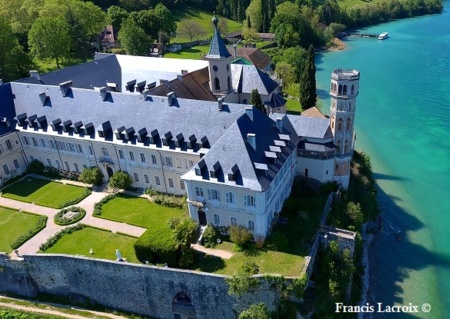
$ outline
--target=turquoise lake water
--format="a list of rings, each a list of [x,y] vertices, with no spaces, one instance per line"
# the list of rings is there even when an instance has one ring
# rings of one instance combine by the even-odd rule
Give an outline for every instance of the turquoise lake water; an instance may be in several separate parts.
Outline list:
[[[419,305],[419,311],[423,303],[430,303],[431,313],[403,314],[374,314],[373,318],[450,318],[450,11],[450,1],[446,0],[444,14],[408,19],[379,25],[362,30],[368,33],[380,33],[388,30],[390,38],[382,41],[371,38],[350,38],[346,41],[347,49],[343,51],[320,54],[316,58],[318,94],[323,100],[323,109],[327,112],[329,108],[328,92],[331,72],[335,68],[352,68],[361,71],[360,92],[357,102],[356,126],[357,138],[356,148],[367,152],[371,156],[374,173],[379,186],[379,201],[382,208],[383,229],[373,241],[370,251],[371,269],[371,302],[382,302],[386,305]],[[398,241],[394,238],[398,229],[403,233],[402,240]]]

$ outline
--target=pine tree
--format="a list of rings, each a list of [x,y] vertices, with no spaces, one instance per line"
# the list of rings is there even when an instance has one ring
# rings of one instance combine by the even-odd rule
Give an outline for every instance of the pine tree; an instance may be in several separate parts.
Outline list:
[[[307,55],[307,59],[303,70],[300,79],[300,102],[303,109],[304,110],[315,106],[316,102],[316,81],[315,77],[316,69],[314,59],[314,50],[312,45],[310,45]]]
[[[266,113],[262,102],[261,97],[257,89],[253,89],[251,95],[251,99],[250,103],[256,108],[263,112],[264,113]]]

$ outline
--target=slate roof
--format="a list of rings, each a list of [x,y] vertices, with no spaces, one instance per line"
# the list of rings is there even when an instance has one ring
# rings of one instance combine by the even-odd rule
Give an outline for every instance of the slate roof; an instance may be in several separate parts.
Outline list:
[[[205,58],[212,59],[221,59],[230,57],[231,55],[228,51],[217,27],[217,25],[214,30],[214,33],[210,44],[210,48],[208,53]]]
[[[278,94],[273,94],[271,98],[271,99],[270,103],[272,107],[281,107],[285,105],[287,101],[283,97]]]
[[[241,93],[251,93],[253,89],[257,89],[260,94],[268,95],[272,92],[278,87],[278,83],[274,80],[270,78],[270,76],[253,65],[231,64],[232,85],[236,92]]]
[[[301,116],[311,117],[326,118],[326,117],[320,110],[315,107],[311,107],[306,110],[302,112],[301,111]]]
[[[72,66],[45,74],[40,76],[40,81],[33,77],[29,77],[18,81],[17,82],[37,84],[58,85],[69,80],[73,82],[73,87],[88,89],[92,89],[95,87],[105,87],[107,82],[116,83],[121,88],[121,76],[122,70],[116,55],[105,55],[100,59],[96,59],[92,61]]]
[[[294,115],[287,115],[298,136],[302,137],[317,138],[321,139],[326,138],[332,138],[332,131],[331,131],[329,119],[325,118],[309,117]],[[277,115],[273,114],[272,116],[276,117]]]
[[[236,49],[236,53],[237,57],[241,57],[251,62],[252,64],[261,69],[265,69],[271,62],[271,61],[270,57],[258,49],[256,48],[251,48],[239,47],[237,48]],[[229,48],[228,50],[230,54],[234,55],[234,48]]]
[[[263,113],[255,108],[252,108],[253,119],[247,114],[241,115],[230,127],[212,147],[211,149],[202,159],[205,164],[202,170],[202,175],[196,175],[195,169],[200,167],[199,165],[201,161],[181,178],[188,180],[200,180],[206,182],[222,184],[247,188],[256,191],[263,191],[267,189],[283,165],[290,154],[295,151],[299,138],[296,136],[295,131],[286,116],[282,116],[283,128],[283,132],[279,131],[274,120],[268,117]],[[256,146],[256,151],[247,141],[247,134],[255,134]],[[213,178],[208,175],[208,171],[212,169],[214,165],[219,165],[220,169],[216,174],[217,178]],[[276,141],[281,142],[280,134],[286,139],[290,140],[278,149],[274,147]],[[235,175],[235,181],[228,180],[228,173],[234,170],[238,172]],[[276,156],[275,150],[281,150],[277,159],[276,164],[270,155]],[[262,170],[257,168],[267,168],[267,174]]]
[[[133,127],[136,133],[144,127],[149,135],[153,130],[157,129],[160,136],[170,131],[175,138],[181,132],[185,139],[194,134],[198,141],[205,135],[210,145],[214,144],[224,133],[227,129],[244,111],[245,106],[238,104],[225,103],[221,111],[219,111],[218,103],[205,101],[181,99],[176,98],[170,107],[167,97],[149,96],[144,100],[144,96],[140,94],[126,94],[107,91],[104,102],[99,91],[72,88],[70,96],[63,97],[59,87],[53,86],[33,85],[22,83],[11,83],[12,91],[15,95],[15,113],[19,115],[25,112],[28,116],[37,115],[37,117],[45,116],[48,124],[59,118],[61,122],[71,120],[73,124],[81,120],[83,124],[92,123],[96,129],[106,123],[113,131],[123,126],[127,129]],[[43,107],[39,93],[44,92],[47,98]],[[117,140],[113,133],[107,140],[112,141]],[[97,133],[90,138],[102,139]],[[52,128],[47,128],[46,131],[52,131]]]
[[[0,86],[0,136],[9,133],[13,131],[15,122],[13,119],[16,115],[15,113],[14,106],[13,97],[11,89],[11,85],[12,84],[8,83]]]
[[[298,148],[304,150],[320,152],[325,152],[334,150],[336,148],[334,144],[331,142],[323,144],[318,143],[314,143],[303,141],[299,143]]]

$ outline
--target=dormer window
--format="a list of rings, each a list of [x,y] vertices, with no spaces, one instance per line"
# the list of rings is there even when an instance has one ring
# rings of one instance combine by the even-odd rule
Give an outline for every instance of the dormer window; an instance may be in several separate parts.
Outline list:
[[[228,180],[231,181],[235,181],[235,177],[234,173],[228,173]]]

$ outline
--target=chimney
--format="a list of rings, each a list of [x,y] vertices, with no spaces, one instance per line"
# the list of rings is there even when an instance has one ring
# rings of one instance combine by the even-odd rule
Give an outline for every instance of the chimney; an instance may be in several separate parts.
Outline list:
[[[277,118],[276,121],[276,126],[281,134],[283,131],[283,122],[282,118]]]
[[[107,97],[107,92],[108,94],[106,87],[101,87],[100,90],[100,94],[103,102],[104,101],[105,101]]]
[[[181,74],[182,76],[188,74],[188,70],[181,70]]]
[[[247,141],[250,146],[256,151],[256,134],[252,133],[248,133],[247,136]]]
[[[223,99],[222,97],[218,99],[218,107],[219,111],[222,111],[223,107],[223,105],[224,97]]]
[[[34,77],[35,78],[39,81],[41,80],[39,72],[35,70],[31,70],[29,71],[30,77]]]
[[[173,101],[176,99],[175,93],[173,92],[171,92],[167,94],[167,97],[168,105],[171,106]]]
[[[146,81],[142,81],[140,82],[135,84],[135,87],[139,93],[142,93],[144,91],[146,83]]]
[[[72,81],[67,81],[59,84],[61,93],[62,93],[62,96],[65,97],[67,96],[72,86]]]
[[[39,93],[39,97],[41,101],[41,104],[44,106],[46,102],[47,96],[45,91]]]
[[[253,106],[246,106],[245,111],[246,115],[250,118],[251,121],[253,121]]]

